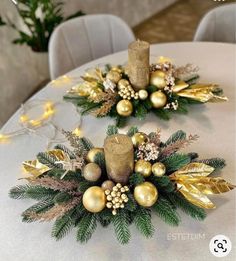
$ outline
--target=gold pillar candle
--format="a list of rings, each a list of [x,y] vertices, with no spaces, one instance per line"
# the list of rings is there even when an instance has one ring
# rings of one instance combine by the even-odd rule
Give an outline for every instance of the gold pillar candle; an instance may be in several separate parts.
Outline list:
[[[128,49],[128,73],[129,79],[135,91],[139,91],[141,89],[145,89],[146,87],[149,83],[149,66],[150,46],[148,42],[138,40],[129,44]]]
[[[104,143],[104,147],[106,166],[108,177],[116,183],[126,184],[128,181],[128,179],[133,170],[134,166],[134,151],[132,142],[131,138],[126,135],[120,134],[116,134],[106,138]]]

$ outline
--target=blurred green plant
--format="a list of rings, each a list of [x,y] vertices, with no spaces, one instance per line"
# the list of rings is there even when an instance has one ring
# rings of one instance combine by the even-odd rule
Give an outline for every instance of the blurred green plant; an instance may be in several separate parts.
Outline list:
[[[15,6],[18,13],[26,27],[24,31],[20,29],[13,23],[9,17],[5,16],[0,17],[0,26],[8,26],[15,30],[19,33],[19,38],[13,40],[13,44],[26,44],[31,47],[33,51],[38,52],[47,52],[49,40],[52,33],[56,26],[65,21],[85,14],[80,10],[73,14],[69,16],[64,18],[63,15],[62,8],[64,3],[60,1],[46,0],[10,0]]]

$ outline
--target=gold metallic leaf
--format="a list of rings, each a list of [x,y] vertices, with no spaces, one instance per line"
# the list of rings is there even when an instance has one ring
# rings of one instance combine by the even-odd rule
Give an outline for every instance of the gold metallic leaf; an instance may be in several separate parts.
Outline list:
[[[37,160],[33,160],[25,161],[21,164],[23,164],[23,169],[28,173],[35,177],[35,178],[43,174],[49,170],[51,169],[47,166],[41,163],[36,159]]]
[[[203,208],[208,209],[212,209],[216,207],[210,200],[207,196],[206,196],[200,191],[191,184],[186,183],[186,184],[177,183],[177,189],[179,189],[179,191],[188,201],[197,206]]]
[[[176,83],[173,87],[173,92],[177,93],[178,92],[182,90],[187,88],[187,87],[190,85],[185,82],[181,80],[180,80],[177,82]]]
[[[220,89],[217,84],[193,84],[192,86],[191,84],[189,88],[191,89],[198,90],[205,90],[215,92],[215,91],[219,91]]]
[[[193,185],[200,191],[204,194],[208,195],[213,194],[218,194],[227,192],[235,188],[235,185],[233,185],[222,178],[220,177],[200,177],[197,181],[195,180]],[[191,182],[191,180],[187,181],[190,182]]]
[[[51,156],[53,156],[56,160],[57,161],[69,161],[70,159],[68,155],[63,151],[59,149],[56,149],[52,150],[46,152]]]
[[[183,178],[183,179],[191,177],[203,177],[207,176],[213,172],[214,170],[214,168],[204,163],[194,162],[192,162],[171,174],[170,177],[172,179],[176,179]]]

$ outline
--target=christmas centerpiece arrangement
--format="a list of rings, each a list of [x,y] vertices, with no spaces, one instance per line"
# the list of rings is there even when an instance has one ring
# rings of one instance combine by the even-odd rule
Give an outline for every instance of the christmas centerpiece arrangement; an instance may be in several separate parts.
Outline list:
[[[23,162],[23,166],[28,175],[26,179],[28,184],[15,186],[10,191],[10,196],[15,199],[29,198],[38,201],[22,213],[23,222],[44,221],[55,221],[52,230],[52,236],[59,240],[73,228],[77,228],[77,241],[84,243],[90,239],[98,224],[104,226],[113,225],[119,243],[125,244],[129,242],[131,235],[128,227],[133,223],[142,234],[148,238],[154,234],[154,227],[152,223],[152,215],[156,214],[167,223],[176,227],[180,221],[180,217],[178,213],[179,208],[194,219],[203,220],[206,215],[204,209],[214,209],[215,205],[207,195],[224,193],[236,187],[220,177],[210,175],[225,166],[225,160],[218,158],[200,160],[197,153],[180,153],[179,150],[189,145],[198,138],[197,134],[188,136],[181,130],[176,132],[166,141],[160,141],[160,130],[149,134],[141,132],[135,127],[130,128],[127,134],[119,134],[116,126],[109,126],[103,148],[94,147],[90,141],[84,137],[77,136],[71,132],[63,131],[70,144],[70,149],[62,145],[58,145],[52,150],[37,155],[37,159]]]
[[[128,52],[128,63],[127,67],[106,65],[105,68],[94,68],[81,77],[83,81],[71,89],[65,97],[65,99],[70,100],[78,106],[82,108],[81,114],[90,113],[97,117],[103,117],[108,116],[114,118],[116,122],[116,126],[121,127],[125,125],[128,118],[132,116],[142,119],[150,112],[152,112],[159,117],[168,121],[172,113],[187,113],[187,106],[194,103],[200,103],[226,101],[226,97],[222,95],[223,91],[215,84],[203,84],[197,83],[199,76],[197,73],[198,69],[190,64],[185,66],[177,67],[167,58],[161,57],[157,63],[150,65],[149,58],[149,43],[142,41],[135,41],[129,45]]]

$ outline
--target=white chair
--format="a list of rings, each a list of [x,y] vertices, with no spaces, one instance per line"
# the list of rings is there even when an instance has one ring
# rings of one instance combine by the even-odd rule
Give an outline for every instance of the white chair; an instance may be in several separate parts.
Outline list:
[[[49,45],[49,63],[51,80],[83,64],[106,55],[123,50],[127,49],[129,43],[133,41],[135,38],[133,33],[126,23],[118,17],[111,15],[99,14],[101,15],[87,15],[64,22],[56,28],[51,37]]]
[[[206,41],[221,42],[236,43],[236,3],[232,3],[234,4],[228,4],[215,8],[207,13],[203,18],[200,23],[198,27],[194,37],[194,41]]]

